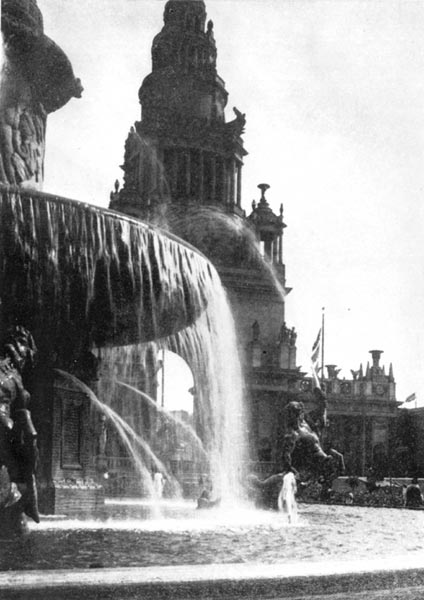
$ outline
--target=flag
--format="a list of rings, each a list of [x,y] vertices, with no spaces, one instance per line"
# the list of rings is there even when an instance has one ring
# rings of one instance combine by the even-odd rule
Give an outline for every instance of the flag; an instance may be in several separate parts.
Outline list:
[[[318,375],[319,369],[319,360],[321,348],[321,344],[322,328],[320,328],[316,339],[312,347],[311,359],[312,367],[312,372],[316,385],[320,387]]]
[[[312,364],[317,366],[319,359],[321,347],[321,327],[316,338],[316,339],[312,347],[312,352],[311,356]]]
[[[415,400],[416,400],[416,395],[417,394],[413,393],[407,397],[404,402],[406,403],[411,402]]]

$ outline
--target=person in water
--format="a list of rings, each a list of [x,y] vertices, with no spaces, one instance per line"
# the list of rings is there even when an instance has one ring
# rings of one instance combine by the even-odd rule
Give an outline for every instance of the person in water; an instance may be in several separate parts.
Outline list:
[[[205,488],[202,491],[197,501],[197,509],[209,509],[214,507],[219,506],[221,499],[219,498],[213,499],[212,490],[212,482],[208,479],[206,482]]]
[[[296,478],[292,469],[283,475],[283,481],[277,502],[278,510],[283,512],[287,515],[289,523],[294,522],[297,518],[297,505],[296,501],[297,485]]]

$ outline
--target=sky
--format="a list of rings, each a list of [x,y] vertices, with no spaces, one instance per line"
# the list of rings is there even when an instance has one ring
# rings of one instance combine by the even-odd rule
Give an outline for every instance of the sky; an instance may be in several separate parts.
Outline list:
[[[325,364],[338,364],[343,378],[371,359],[369,350],[383,350],[382,365],[393,364],[399,402],[415,391],[419,405],[424,405],[424,210],[422,201],[424,181],[424,3],[405,0],[206,0],[207,16],[213,20],[218,52],[217,67],[229,93],[227,117],[231,121],[233,105],[246,114],[245,146],[248,152],[243,171],[242,205],[249,214],[252,200],[261,196],[256,184],[269,183],[267,198],[276,213],[284,204],[284,256],[288,286],[293,288],[286,300],[286,322],[298,330],[298,365],[310,373],[310,351],[321,323],[321,308],[325,306]],[[137,93],[144,77],[151,72],[151,41],[162,26],[165,1],[155,0],[37,0],[44,17],[45,31],[67,54],[85,89],[82,97],[49,116],[44,190],[106,207],[114,181],[122,177],[124,143],[130,126],[141,117]]]

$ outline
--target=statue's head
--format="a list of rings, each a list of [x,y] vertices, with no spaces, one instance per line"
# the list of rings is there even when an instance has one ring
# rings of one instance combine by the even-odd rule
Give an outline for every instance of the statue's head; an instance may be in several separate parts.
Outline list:
[[[24,73],[30,84],[36,97],[42,104],[48,114],[62,107],[73,97],[81,98],[82,88],[81,81],[75,77],[70,61],[60,47],[44,33],[43,17],[36,0],[1,0],[1,26],[5,48],[5,54],[8,61],[18,56],[18,63],[24,65]]]
[[[4,350],[5,354],[10,360],[15,368],[21,373],[25,367],[32,367],[34,363],[34,359],[37,349],[33,338],[30,332],[22,326],[14,326],[9,332],[5,341]]]
[[[294,425],[298,422],[299,418],[303,418],[304,414],[304,403],[296,401],[292,401],[287,404],[286,408],[287,414],[287,420],[289,427]]]

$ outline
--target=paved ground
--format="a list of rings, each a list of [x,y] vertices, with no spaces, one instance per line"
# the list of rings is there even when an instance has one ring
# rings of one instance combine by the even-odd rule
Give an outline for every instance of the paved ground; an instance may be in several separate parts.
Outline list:
[[[68,600],[72,599],[93,600],[107,599],[120,600],[178,600],[269,599],[360,600],[400,599],[419,600],[424,599],[424,555],[414,555],[407,560],[399,558],[334,563],[309,563],[280,565],[236,564],[170,567],[44,571],[17,571],[0,573],[0,599],[5,600]]]

